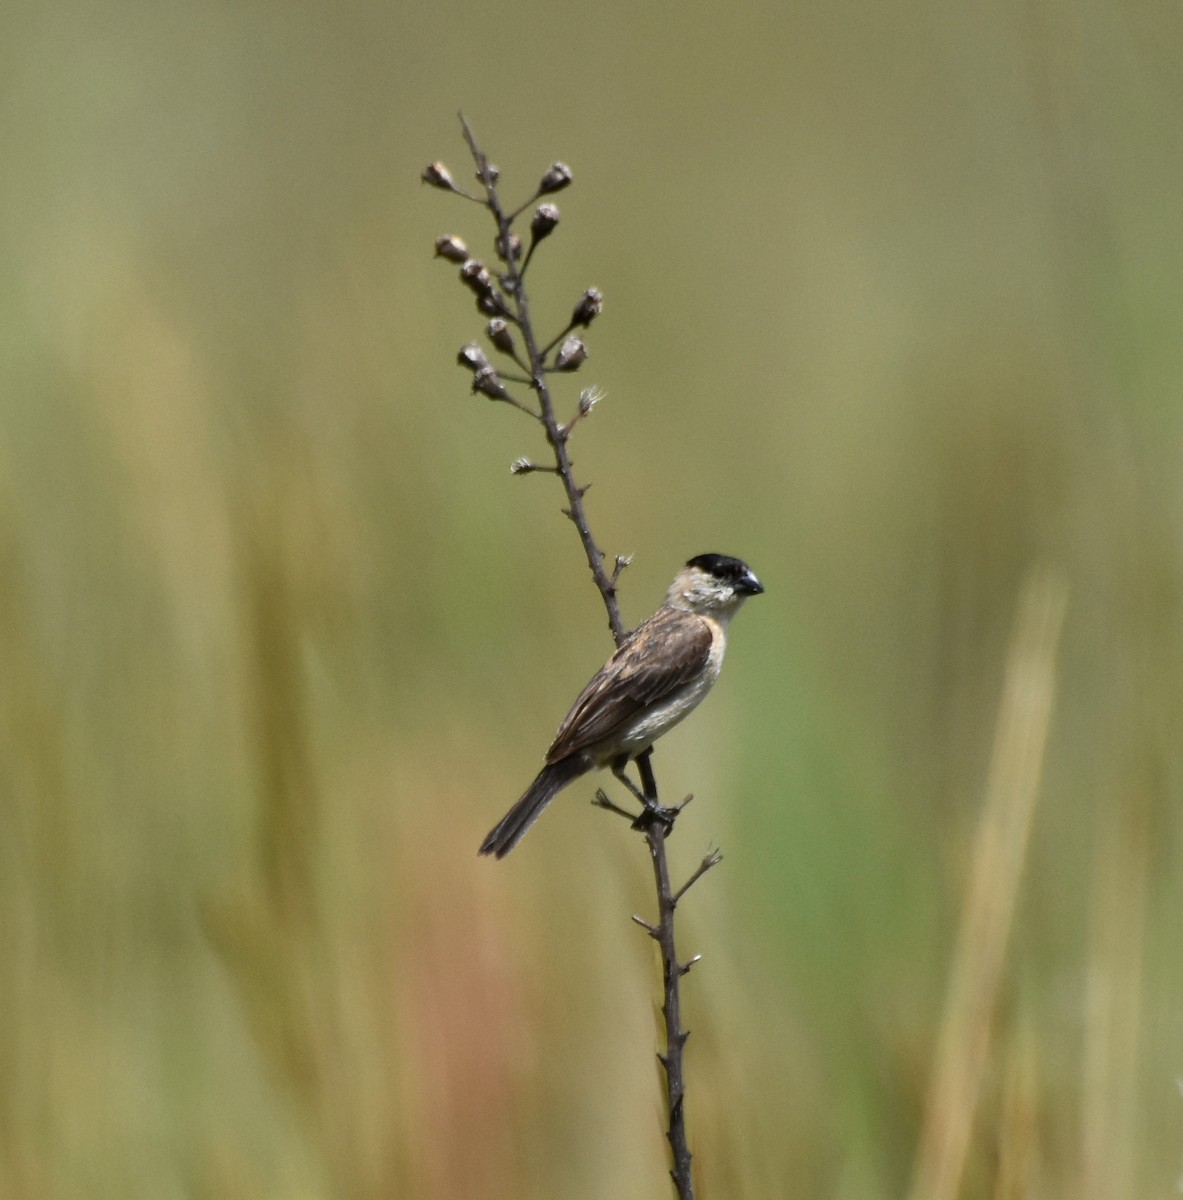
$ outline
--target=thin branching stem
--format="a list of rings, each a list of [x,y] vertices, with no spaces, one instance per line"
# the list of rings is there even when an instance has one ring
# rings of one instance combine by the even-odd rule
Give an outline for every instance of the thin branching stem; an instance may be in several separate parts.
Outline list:
[[[540,188],[529,198],[508,214],[508,219],[512,222],[541,197],[543,193]],[[465,121],[462,114],[460,120]]]
[[[575,322],[571,322],[558,333],[541,351],[541,356],[544,361],[547,358],[555,347],[569,334],[576,328]]]
[[[677,893],[672,890],[665,844],[674,824],[672,818],[651,820],[645,829],[645,837],[650,853],[658,902],[657,941],[662,962],[665,1051],[657,1055],[665,1073],[669,1125],[667,1135],[673,1161],[671,1173],[680,1200],[692,1200],[694,1194],[691,1167],[691,1154],[688,1146],[685,1123],[685,1081],[682,1054],[690,1032],[682,1027],[681,1016],[680,980],[686,971],[678,960],[675,931],[675,910],[680,897],[693,880]],[[651,751],[647,751],[637,759],[644,792],[655,808],[658,804],[657,789],[651,762]]]
[[[644,809],[636,819],[599,791],[595,803],[627,818],[643,832],[650,852],[657,894],[658,920],[653,924],[638,916],[633,917],[657,942],[662,962],[665,1045],[658,1057],[664,1069],[669,1120],[667,1135],[672,1158],[671,1175],[680,1200],[693,1200],[694,1193],[685,1121],[685,1082],[682,1053],[689,1034],[681,1024],[680,980],[697,957],[684,964],[677,957],[674,914],[680,898],[721,856],[710,852],[680,890],[671,885],[666,843],[679,809],[661,808],[649,750],[637,758],[641,782],[640,790],[623,778]],[[575,326],[573,321],[558,336],[540,349],[530,311],[523,275],[539,242],[534,240],[521,263],[512,251],[503,254],[505,269],[499,282],[513,311],[509,315],[520,330],[525,350],[524,359],[514,352],[512,357],[529,376],[528,382],[539,398],[539,412],[529,412],[541,421],[554,456],[554,468],[542,467],[524,459],[515,464],[515,473],[550,469],[560,477],[568,500],[564,512],[575,526],[594,582],[602,598],[614,642],[619,648],[627,639],[617,597],[617,582],[629,559],[618,555],[610,572],[605,565],[606,556],[593,538],[583,502],[588,486],[577,483],[568,444],[575,419],[565,425],[557,420],[547,377],[546,357]],[[461,126],[486,194],[485,204],[497,223],[497,246],[512,247],[512,222],[543,192],[539,191],[525,204],[507,213],[498,195],[496,176],[462,113]]]
[[[540,413],[536,411],[526,404],[509,395],[490,398],[497,402],[506,403],[517,409],[535,420],[542,422],[543,419]]]
[[[568,501],[567,512],[577,529],[592,576],[604,603],[613,637],[618,646],[624,642],[625,630],[620,614],[615,583],[604,567],[604,555],[593,538],[583,506],[583,489],[576,484],[572,462],[567,447],[567,440],[557,420],[530,314],[522,272],[511,255],[507,260],[506,287],[516,308],[516,318],[525,343],[528,369],[531,375],[531,385],[538,394],[543,422],[562,478]],[[487,157],[479,148],[469,125],[462,114],[461,120],[465,137],[488,195],[488,206],[496,221],[501,245],[509,245],[511,231],[511,218],[502,207],[493,177],[489,174]]]

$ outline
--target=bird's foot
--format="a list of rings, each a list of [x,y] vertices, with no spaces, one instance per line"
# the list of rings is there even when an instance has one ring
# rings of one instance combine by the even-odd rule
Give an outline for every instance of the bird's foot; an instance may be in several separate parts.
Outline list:
[[[673,831],[674,821],[685,805],[692,797],[688,796],[680,805],[672,807],[663,806],[648,799],[643,800],[644,807],[642,812],[636,817],[632,824],[632,828],[644,831],[650,829],[656,823],[662,824],[667,834]]]

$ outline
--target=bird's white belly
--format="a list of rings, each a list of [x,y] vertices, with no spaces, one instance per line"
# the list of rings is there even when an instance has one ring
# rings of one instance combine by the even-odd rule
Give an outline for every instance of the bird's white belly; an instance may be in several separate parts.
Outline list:
[[[673,694],[660,704],[654,706],[643,713],[621,739],[620,746],[630,757],[642,751],[676,725],[697,707],[718,678],[722,665],[724,645],[722,638],[716,638],[702,675]]]

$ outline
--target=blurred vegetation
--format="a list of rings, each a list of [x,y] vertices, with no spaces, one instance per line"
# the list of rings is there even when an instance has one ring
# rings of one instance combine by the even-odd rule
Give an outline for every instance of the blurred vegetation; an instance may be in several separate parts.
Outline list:
[[[691,1130],[703,1197],[900,1197],[910,1187],[990,765],[1009,639],[1025,579],[1047,569],[1066,589],[1055,704],[961,1195],[1111,1200],[1172,1193],[1183,1166],[1183,956],[1179,955],[1183,541],[1183,98],[1181,10],[1152,4],[722,6],[357,4],[16,3],[0,40],[0,806],[0,1196],[25,1198],[650,1197],[665,1195],[650,948],[627,918],[649,904],[643,848],[622,824],[569,797],[504,865],[476,860],[478,840],[529,778],[565,703],[610,645],[553,480],[508,476],[534,431],[508,411],[470,397],[453,355],[480,323],[430,245],[439,232],[485,236],[476,213],[416,183],[429,158],[468,172],[453,113],[461,106],[522,195],[556,156],[575,168],[561,227],[533,268],[537,307],[559,323],[588,284],[608,298],[582,378],[608,391],[575,447],[596,534],[610,552],[636,552],[623,592],[627,620],[647,614],[681,560],[709,549],[745,556],[769,589],[738,621],[724,685],[655,760],[666,795],[697,794],[670,849],[689,868],[713,841],[727,854],[684,911],[682,946],[705,957],[687,983]]]

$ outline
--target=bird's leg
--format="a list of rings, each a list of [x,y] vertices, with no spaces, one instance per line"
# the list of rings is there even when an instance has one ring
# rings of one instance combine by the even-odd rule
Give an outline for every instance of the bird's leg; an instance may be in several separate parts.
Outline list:
[[[614,776],[645,809],[651,808],[653,804],[627,774],[626,769],[629,759],[622,754],[609,765]]]
[[[656,820],[661,822],[670,830],[679,809],[664,808],[658,801],[656,782],[650,762],[651,749],[645,749],[636,760],[642,783],[642,788],[637,788],[624,772],[628,760],[618,759],[612,766],[613,773],[632,793],[641,802],[644,810],[633,824],[642,830]]]

